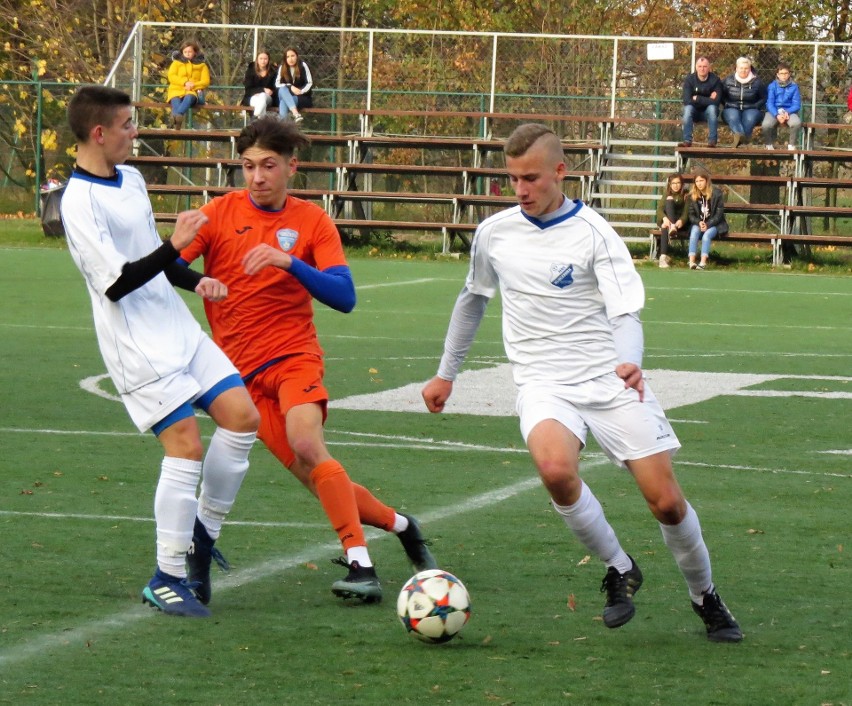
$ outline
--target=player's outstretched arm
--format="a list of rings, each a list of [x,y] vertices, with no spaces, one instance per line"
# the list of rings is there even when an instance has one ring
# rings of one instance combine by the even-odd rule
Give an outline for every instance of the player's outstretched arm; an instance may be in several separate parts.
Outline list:
[[[427,407],[430,412],[435,413],[443,411],[445,404],[452,392],[453,386],[453,382],[442,378],[438,376],[434,376],[424,387],[421,392],[422,396]]]

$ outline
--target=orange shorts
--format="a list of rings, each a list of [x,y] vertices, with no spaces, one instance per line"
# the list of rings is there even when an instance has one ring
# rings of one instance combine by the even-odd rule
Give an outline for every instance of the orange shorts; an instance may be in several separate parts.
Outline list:
[[[327,416],[328,393],[323,383],[324,365],[321,357],[308,354],[295,354],[260,372],[247,383],[247,388],[261,416],[258,437],[288,469],[296,459],[287,440],[285,417],[290,409],[301,404],[316,403],[322,407],[324,423]]]

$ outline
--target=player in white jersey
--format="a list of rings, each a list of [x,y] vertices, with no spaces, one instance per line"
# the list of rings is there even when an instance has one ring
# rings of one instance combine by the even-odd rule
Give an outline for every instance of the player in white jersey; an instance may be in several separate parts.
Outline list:
[[[430,412],[442,411],[490,299],[500,290],[503,308],[503,340],[518,390],[517,408],[523,436],[554,508],[584,547],[608,566],[601,590],[607,595],[602,619],[607,627],[618,628],[635,615],[633,596],[644,580],[637,564],[622,548],[599,503],[579,474],[579,457],[589,429],[610,459],[630,470],[684,576],[695,612],[704,620],[709,640],[734,643],[742,639],[742,631],[714,588],[708,552],[696,514],[683,495],[674,475],[671,457],[681,446],[642,373],[643,335],[639,313],[644,304],[644,289],[624,242],[600,215],[580,202],[567,199],[560,190],[565,171],[564,156],[559,138],[545,126],[528,123],[517,128],[504,144],[507,170],[519,204],[481,222],[472,244],[470,272],[453,311],[438,373],[421,391]]]
[[[141,594],[144,601],[170,615],[209,617],[210,567],[214,559],[226,569],[226,562],[214,545],[248,468],[248,455],[256,436],[260,418],[234,366],[201,328],[173,286],[192,291],[214,302],[227,296],[227,286],[178,264],[179,251],[190,243],[207,218],[197,210],[179,214],[172,238],[162,242],[157,232],[144,180],[138,170],[123,165],[137,134],[128,94],[101,85],[80,88],[68,105],[68,121],[77,141],[77,162],[62,198],[61,212],[71,256],[83,275],[90,295],[99,347],[110,376],[137,428],[154,431],[165,452],[155,496],[157,570]],[[205,456],[194,406],[207,411],[217,425]]]

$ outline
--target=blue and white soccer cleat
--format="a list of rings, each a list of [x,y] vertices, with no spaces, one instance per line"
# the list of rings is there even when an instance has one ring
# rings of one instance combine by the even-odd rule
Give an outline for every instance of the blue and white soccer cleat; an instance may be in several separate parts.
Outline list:
[[[166,574],[158,568],[149,582],[142,592],[142,602],[148,604],[169,615],[188,617],[211,617],[211,612],[198,599],[193,589],[193,584],[186,580]]]

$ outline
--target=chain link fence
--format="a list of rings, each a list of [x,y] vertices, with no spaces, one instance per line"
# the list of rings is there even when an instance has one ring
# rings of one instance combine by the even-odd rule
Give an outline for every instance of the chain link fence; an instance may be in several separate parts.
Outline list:
[[[242,98],[245,67],[261,49],[267,51],[277,64],[287,47],[295,47],[313,72],[315,106],[383,110],[493,112],[499,113],[680,120],[682,83],[698,56],[706,55],[721,78],[733,72],[737,56],[750,56],[758,73],[767,83],[773,79],[778,61],[790,63],[803,97],[802,119],[811,122],[838,123],[843,115],[850,81],[852,46],[833,43],[607,37],[417,31],[196,24],[137,23],[106,81],[131,93],[135,100],[165,101],[165,74],[173,52],[186,39],[195,39],[201,46],[213,78],[207,102],[234,105]],[[73,161],[63,109],[74,85],[34,82],[0,82],[0,178],[4,182],[0,210],[24,206],[27,201],[38,211],[37,187],[50,177],[65,178]],[[425,134],[481,137],[483,121],[459,117],[430,118],[422,116],[383,116],[376,128],[391,134]],[[589,140],[596,127],[593,121],[557,124],[566,139]],[[330,119],[322,129],[339,132],[357,129],[356,119],[335,122]],[[512,121],[500,121],[498,137],[504,137],[514,126]]]

